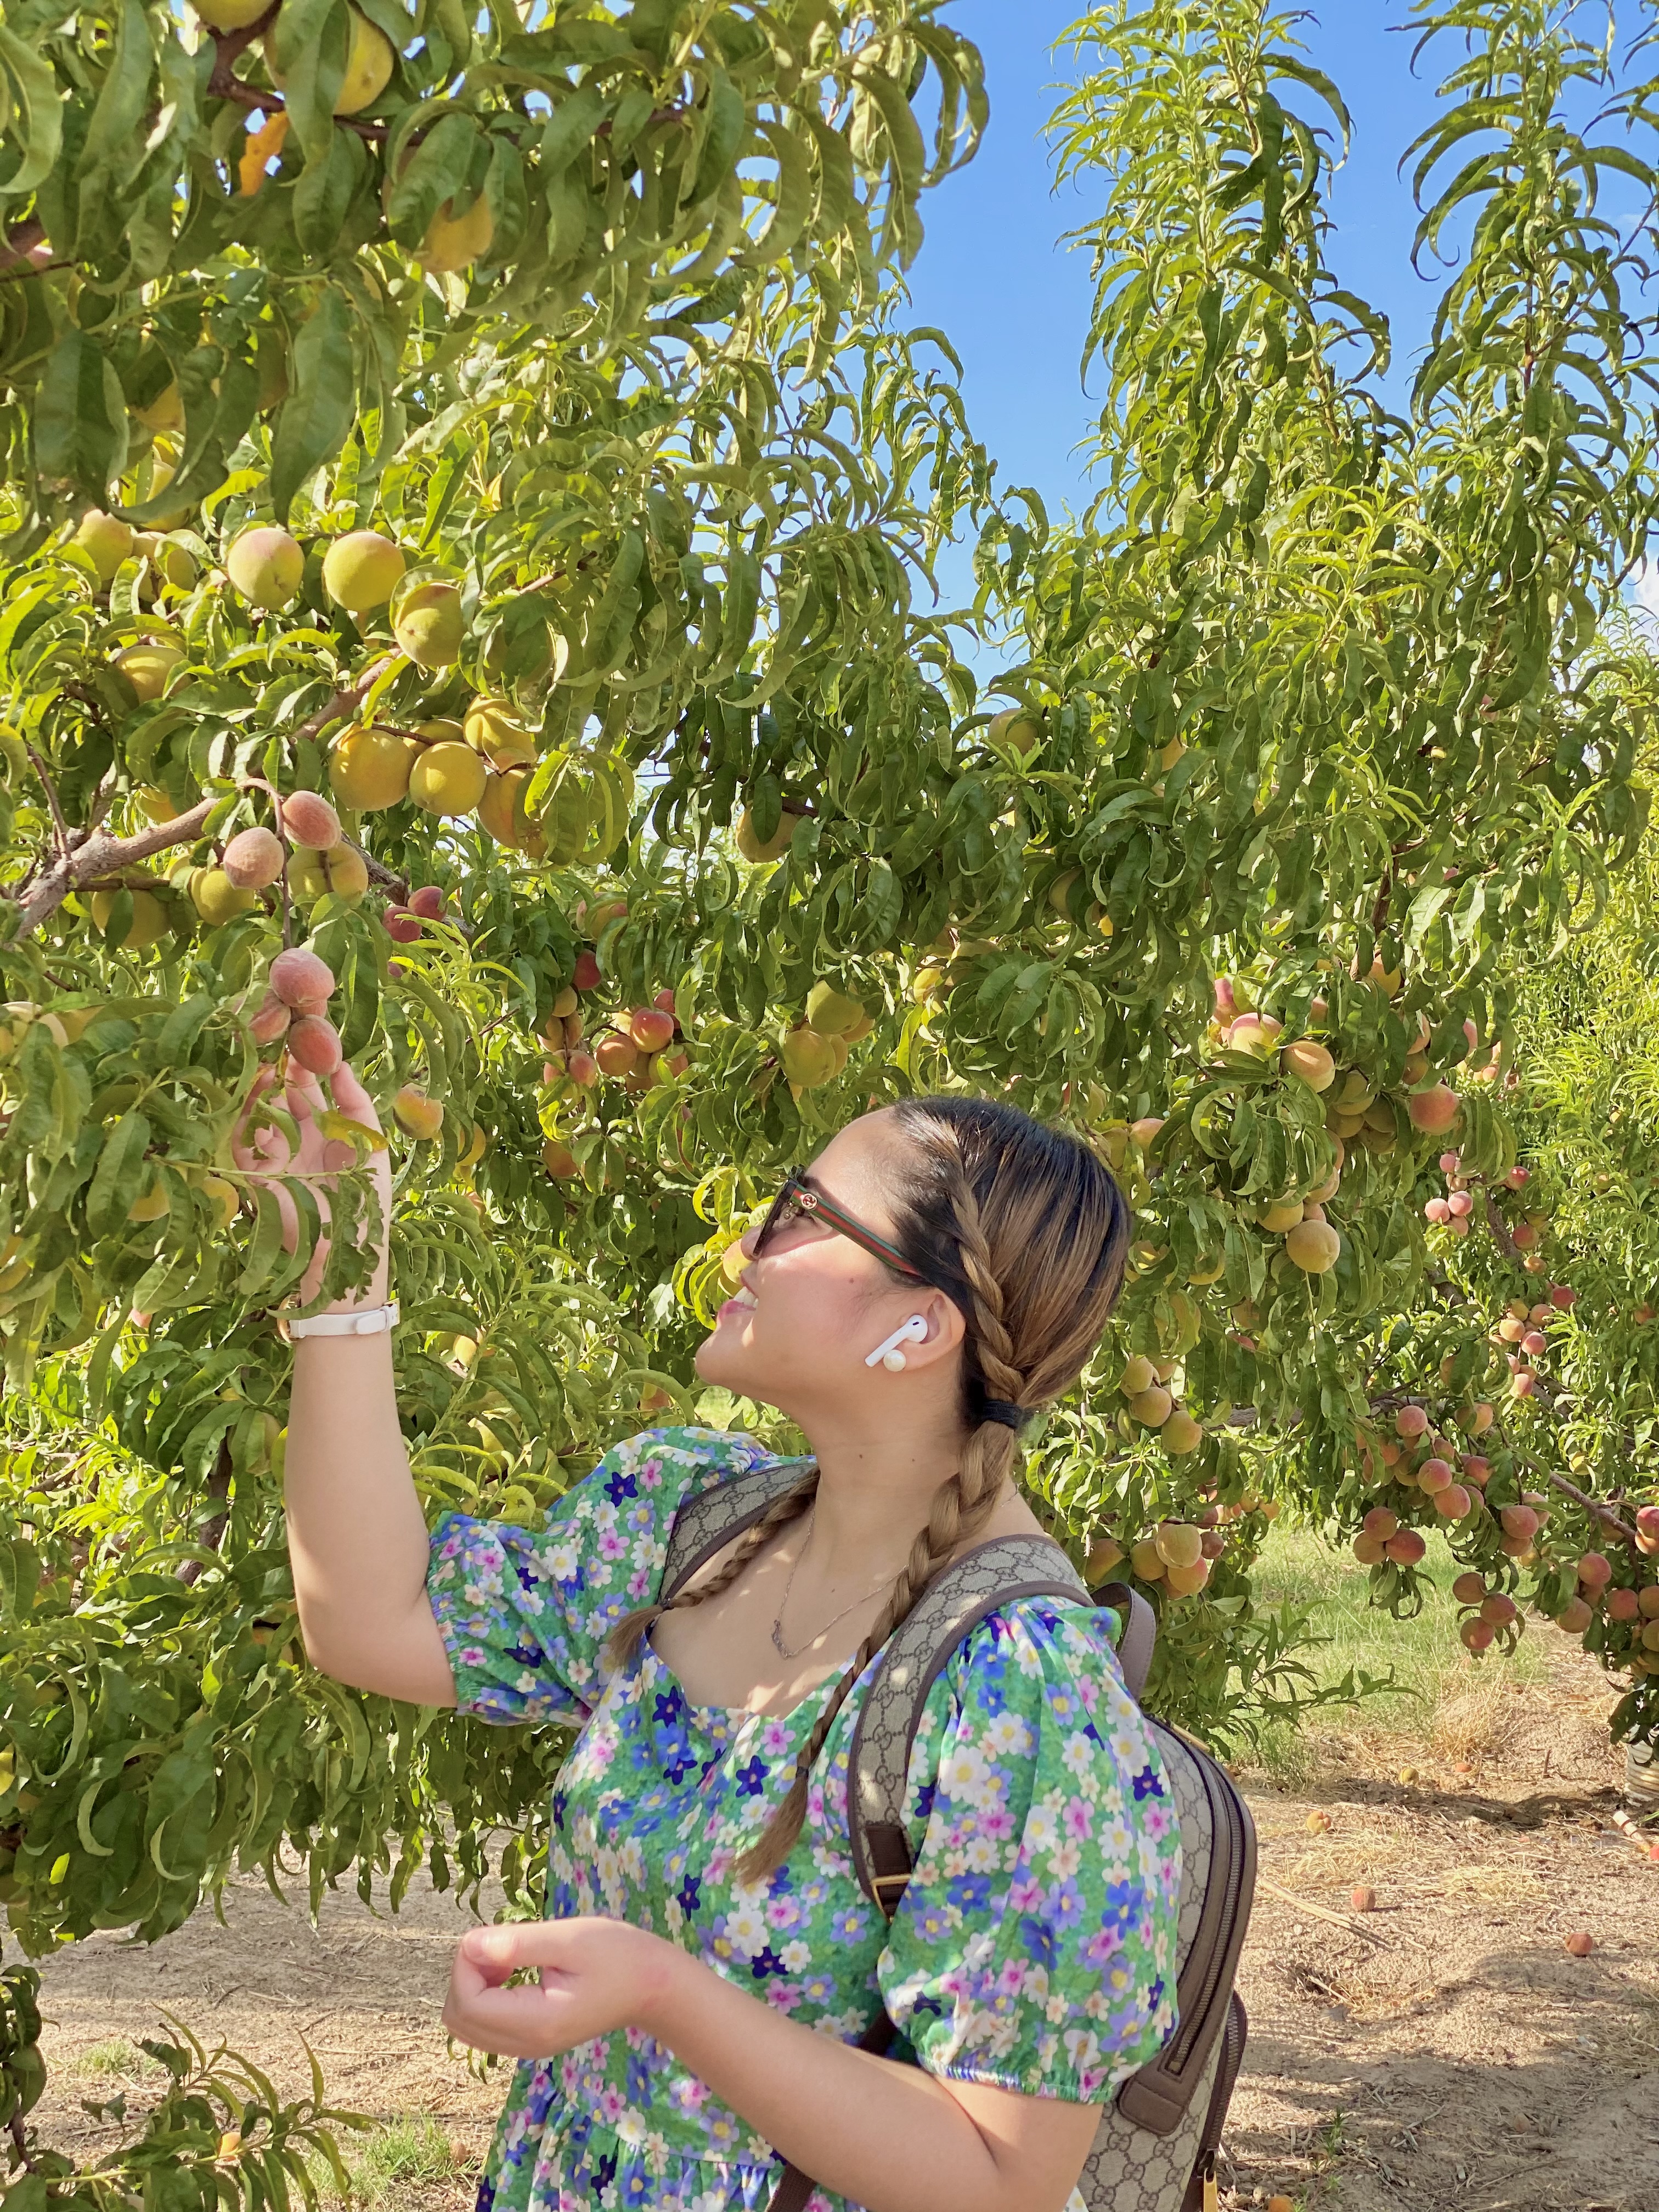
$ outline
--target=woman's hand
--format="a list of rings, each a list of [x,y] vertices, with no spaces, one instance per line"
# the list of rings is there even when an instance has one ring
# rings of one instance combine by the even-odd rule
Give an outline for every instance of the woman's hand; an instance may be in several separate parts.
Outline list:
[[[328,1133],[329,1117],[335,1114],[380,1136],[380,1126],[374,1103],[350,1066],[343,1063],[328,1080],[328,1097],[320,1079],[290,1062],[282,1103],[297,1127],[298,1150],[280,1123],[262,1115],[260,1102],[269,1097],[277,1080],[274,1067],[261,1068],[233,1137],[232,1152],[236,1165],[257,1182],[266,1181],[280,1207],[284,1249],[293,1252],[298,1242],[298,1220],[294,1199],[275,1178],[287,1175],[312,1182],[322,1221],[330,1220],[330,1188],[340,1171],[357,1165],[358,1150],[349,1135]],[[390,1156],[382,1139],[370,1157],[382,1222],[382,1242],[371,1285],[337,1300],[338,1309],[386,1304],[387,1295],[387,1263],[385,1239],[391,1208]],[[327,1236],[319,1236],[298,1290],[302,1304],[314,1297],[331,1247]]]
[[[547,2057],[630,2025],[649,2030],[655,2013],[681,1976],[705,1970],[679,1947],[647,1930],[597,1915],[505,1925],[470,1930],[459,1945],[442,2018],[447,2031],[459,2041],[502,2056]],[[540,1968],[539,1984],[502,1987],[515,1970]]]

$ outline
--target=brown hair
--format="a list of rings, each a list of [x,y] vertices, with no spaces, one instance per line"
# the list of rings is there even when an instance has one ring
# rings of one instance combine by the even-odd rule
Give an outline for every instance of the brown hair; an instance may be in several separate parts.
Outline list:
[[[735,1869],[739,1881],[757,1885],[785,1859],[805,1820],[810,1772],[846,1698],[870,1659],[905,1619],[946,1559],[988,1521],[1014,1463],[1016,1432],[984,1418],[988,1398],[1036,1410],[1072,1387],[1099,1341],[1122,1283],[1130,1234],[1128,1210],[1108,1168],[1079,1137],[1047,1125],[1001,1102],[963,1096],[899,1101],[892,1109],[907,1143],[893,1207],[896,1243],[915,1268],[957,1304],[967,1323],[961,1367],[961,1417],[967,1436],[957,1471],[941,1485],[884,1605],[798,1756],[793,1784]],[[702,1603],[726,1589],[772,1535],[810,1508],[819,1476],[814,1462],[738,1540],[725,1566],[703,1586],[628,1613],[609,1634],[603,1652],[611,1665],[624,1663],[659,1613]]]

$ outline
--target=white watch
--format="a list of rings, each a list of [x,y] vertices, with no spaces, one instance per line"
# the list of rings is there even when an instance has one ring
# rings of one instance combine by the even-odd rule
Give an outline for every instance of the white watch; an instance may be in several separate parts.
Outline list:
[[[309,1337],[361,1336],[387,1333],[399,1322],[399,1309],[396,1300],[382,1306],[362,1308],[345,1312],[320,1314],[304,1317],[278,1316],[278,1330],[289,1342]]]

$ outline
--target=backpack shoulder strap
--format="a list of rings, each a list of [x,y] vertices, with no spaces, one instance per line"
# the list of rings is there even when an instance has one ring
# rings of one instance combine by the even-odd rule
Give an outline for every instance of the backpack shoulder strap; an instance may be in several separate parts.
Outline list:
[[[1137,1704],[1140,1702],[1156,1643],[1157,1619],[1148,1601],[1128,1584],[1116,1581],[1102,1586],[1092,1593],[1096,1603],[1117,1612],[1124,1623],[1116,1651],[1126,1686]]]
[[[733,1475],[682,1502],[674,1516],[657,1602],[667,1601],[706,1561],[758,1519],[778,1497],[796,1486],[812,1462],[805,1458],[767,1462]]]
[[[958,1644],[979,1621],[1002,1606],[1029,1596],[1054,1595],[1087,1603],[1091,1595],[1063,1549],[1048,1536],[994,1539],[973,1549],[935,1579],[886,1644],[858,1715],[848,1761],[851,1853],[860,1887],[890,1919],[896,1911],[912,1868],[903,1813],[909,1754],[927,1693]]]

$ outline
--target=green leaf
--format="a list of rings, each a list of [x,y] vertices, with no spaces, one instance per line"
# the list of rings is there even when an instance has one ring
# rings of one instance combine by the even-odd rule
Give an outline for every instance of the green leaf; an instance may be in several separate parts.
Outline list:
[[[350,312],[345,295],[337,288],[326,289],[310,319],[301,328],[291,348],[292,388],[278,415],[272,446],[270,496],[278,520],[285,520],[295,496],[316,470],[341,449],[355,420],[356,399]]]
[[[45,362],[36,394],[34,423],[37,463],[42,475],[72,485],[100,503],[126,465],[127,417],[124,396],[114,368],[94,337],[70,325],[62,331]]]

